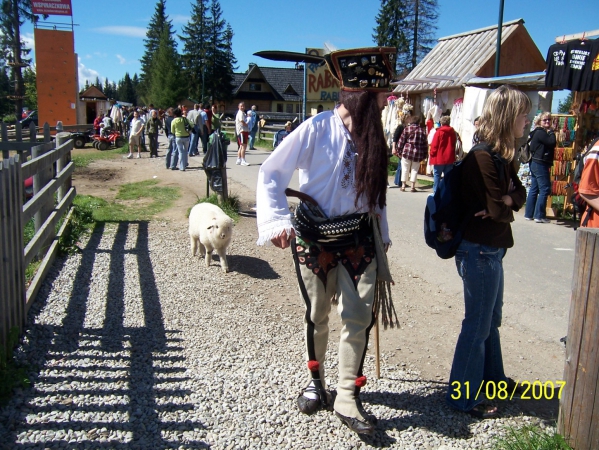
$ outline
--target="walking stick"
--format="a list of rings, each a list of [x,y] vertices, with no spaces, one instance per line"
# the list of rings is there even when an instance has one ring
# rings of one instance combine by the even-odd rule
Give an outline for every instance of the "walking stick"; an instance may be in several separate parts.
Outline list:
[[[380,379],[380,353],[379,330],[379,323],[378,314],[375,320],[374,330],[375,328],[375,375],[377,379]]]

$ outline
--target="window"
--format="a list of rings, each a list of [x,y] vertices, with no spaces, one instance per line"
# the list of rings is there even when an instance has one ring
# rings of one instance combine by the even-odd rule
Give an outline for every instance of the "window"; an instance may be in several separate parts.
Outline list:
[[[289,113],[293,114],[293,104],[287,104],[286,107],[286,112]]]
[[[261,91],[261,84],[257,83],[250,83],[249,86],[249,90],[252,91]]]
[[[299,115],[300,111],[300,104],[298,104],[300,103],[296,104],[296,113],[298,113]]]
[[[277,103],[277,112],[283,112],[283,104]]]

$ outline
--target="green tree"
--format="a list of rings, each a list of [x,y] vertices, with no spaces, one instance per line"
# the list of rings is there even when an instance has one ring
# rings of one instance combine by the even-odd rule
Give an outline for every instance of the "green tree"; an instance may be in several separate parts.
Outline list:
[[[227,101],[232,99],[232,91],[233,73],[236,67],[237,61],[234,56],[232,50],[232,43],[233,33],[232,29],[222,17],[222,12],[218,0],[212,0],[210,11],[211,34],[208,39],[207,59],[207,70],[206,95],[213,100],[218,99]]]
[[[85,81],[84,87],[82,92],[88,90],[90,86],[89,81],[87,78]]]
[[[435,33],[437,28],[438,12],[438,5],[437,0],[381,0],[381,8],[376,18],[377,26],[374,30],[373,39],[379,46],[392,46],[398,48],[396,70],[398,74],[406,74],[415,68],[416,66],[432,48],[435,41]]]
[[[176,43],[173,37],[174,33],[171,20],[170,22],[166,13],[166,0],[159,0],[156,4],[155,11],[149,23],[144,42],[145,50],[144,54],[140,60],[141,64],[140,84],[139,88],[143,94],[149,88],[151,81],[152,67],[152,63],[158,49],[163,31],[167,30],[171,45],[176,49]]]
[[[406,17],[408,24],[409,33],[407,33],[410,38],[410,49],[408,55],[401,55],[400,59],[404,59],[409,61],[408,67],[410,71],[414,69],[419,62],[430,52],[433,46],[436,41],[435,37],[437,28],[438,10],[439,9],[437,0],[406,0],[407,4]]]
[[[184,76],[187,82],[187,94],[190,98],[197,99],[201,98],[206,78],[207,50],[211,26],[207,10],[207,0],[197,0],[192,4],[191,17],[187,25],[182,28],[182,33],[179,37],[183,43],[183,51],[182,55],[183,69]]]
[[[124,78],[119,82],[118,93],[118,99],[125,102],[136,104],[136,95],[134,86],[131,78],[129,73],[125,73]]]
[[[571,91],[567,96],[567,97],[562,100],[558,100],[558,113],[567,114],[569,114],[570,110],[572,106],[573,98],[573,94]]]
[[[36,73],[32,68],[28,67],[24,70],[23,79],[24,77],[25,96],[24,101],[26,106],[31,110],[37,110],[38,108],[37,92]]]
[[[96,76],[96,78],[93,84],[96,87],[100,90],[102,91],[103,90],[103,86],[101,81],[100,80],[98,76]]]
[[[408,71],[404,61],[400,61],[399,55],[405,55],[409,50],[409,46],[408,39],[406,35],[407,25],[407,21],[405,11],[406,7],[405,0],[381,0],[381,5],[379,13],[376,17],[376,21],[377,25],[374,29],[374,33],[372,37],[377,46],[383,46],[396,47],[398,52],[396,71],[399,74]]]
[[[4,60],[0,60],[0,119],[6,115],[10,114],[14,114],[14,103],[7,98],[11,93],[11,84],[9,74],[8,76],[9,69]]]
[[[158,48],[152,62],[150,69],[150,74],[148,88],[143,98],[147,104],[152,104],[158,108],[166,108],[176,105],[179,100],[185,96],[186,87],[181,74],[181,67],[180,58],[173,43],[168,29],[165,28],[162,33]]]
[[[1,0],[0,7],[0,45],[2,58],[6,61],[10,63],[11,71],[11,77],[14,84],[14,90],[12,96],[14,103],[14,110],[17,118],[21,117],[24,97],[25,95],[22,69],[29,65],[30,60],[26,58],[30,51],[26,48],[21,38],[20,27],[27,21],[37,22],[38,17],[31,13],[32,9],[31,0]]]

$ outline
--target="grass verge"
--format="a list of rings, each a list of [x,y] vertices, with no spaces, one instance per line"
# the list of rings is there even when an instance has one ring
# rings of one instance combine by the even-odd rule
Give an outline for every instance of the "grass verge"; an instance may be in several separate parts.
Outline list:
[[[520,428],[509,427],[507,435],[503,437],[498,437],[494,443],[493,450],[573,450],[563,436],[559,435],[555,429],[551,430],[542,430],[539,426],[531,425],[527,425]]]
[[[207,202],[215,205],[220,207],[224,212],[236,222],[239,220],[239,215],[238,213],[240,205],[239,197],[233,194],[229,194],[227,201],[222,204],[219,203],[218,198],[216,194],[212,194],[210,197],[199,198],[197,204]],[[189,217],[190,212],[192,208],[190,207],[187,211],[186,217]]]

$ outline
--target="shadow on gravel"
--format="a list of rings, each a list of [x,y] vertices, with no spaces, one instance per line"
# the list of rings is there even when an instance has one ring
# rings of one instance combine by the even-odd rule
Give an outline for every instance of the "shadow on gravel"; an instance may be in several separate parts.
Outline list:
[[[242,255],[234,255],[227,258],[229,263],[230,270],[238,272],[238,273],[247,275],[253,278],[262,279],[277,279],[281,277],[276,271],[274,271],[268,262],[258,258]],[[217,255],[215,259],[219,259]]]
[[[159,295],[148,242],[148,222],[119,222],[114,240],[104,239],[105,223],[98,223],[82,253],[80,263],[73,275],[73,284],[63,311],[51,311],[63,319],[60,325],[43,324],[45,311],[49,301],[60,301],[60,286],[53,286],[66,263],[64,259],[57,262],[29,312],[28,329],[19,355],[31,365],[37,365],[32,376],[32,388],[19,391],[11,401],[9,413],[3,412],[0,434],[5,448],[85,448],[136,449],[173,448],[182,445],[190,449],[211,448],[208,444],[191,437],[206,427],[201,422],[188,419],[188,415],[196,406],[188,400],[191,391],[185,387],[191,380],[186,374],[187,363],[180,344],[183,340],[180,330],[165,330]],[[125,271],[134,266],[137,271],[140,295],[132,297],[124,288],[132,279],[125,280]],[[135,309],[143,324],[129,327],[125,322],[125,307]],[[97,290],[92,304],[89,299],[91,287],[98,283],[106,286],[105,294],[98,300]],[[108,263],[103,270],[93,269],[99,258]],[[89,308],[95,308],[95,315],[87,318]],[[98,307],[103,308],[98,316]]]

